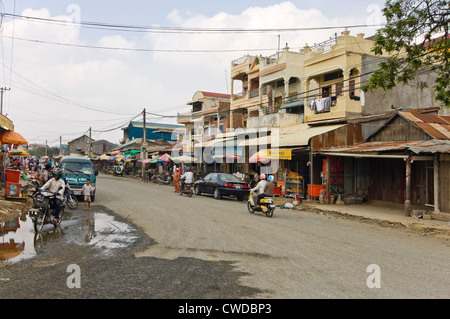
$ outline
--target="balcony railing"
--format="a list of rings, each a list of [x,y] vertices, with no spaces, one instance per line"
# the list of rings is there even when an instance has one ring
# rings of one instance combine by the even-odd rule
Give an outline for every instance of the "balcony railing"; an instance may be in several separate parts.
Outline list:
[[[317,44],[313,44],[315,45],[311,47],[311,51],[318,53],[325,53],[331,51],[332,47],[337,43],[337,37],[330,37],[330,39],[324,41]]]
[[[260,60],[264,62],[266,65],[274,63],[276,63],[281,55],[281,52],[278,52],[274,54],[266,57],[261,57]]]
[[[250,90],[249,94],[249,98],[259,97],[259,89],[252,89],[254,90]]]
[[[244,56],[233,61],[232,60],[232,65],[237,66],[235,65],[239,65],[245,62],[245,61],[248,57],[248,55],[246,55]]]
[[[177,114],[177,118],[178,122],[183,122],[192,120],[192,115],[189,111],[189,113],[179,113]]]

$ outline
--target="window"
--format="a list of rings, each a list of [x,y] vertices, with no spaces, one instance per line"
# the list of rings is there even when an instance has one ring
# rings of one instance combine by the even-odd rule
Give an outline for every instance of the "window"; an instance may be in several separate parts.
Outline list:
[[[324,80],[325,82],[333,80],[340,78],[343,78],[343,72],[344,71],[340,70],[338,71],[337,71],[325,74],[324,76]]]
[[[336,86],[336,94],[337,96],[341,96],[343,91],[343,83],[337,83]]]
[[[355,80],[351,80],[349,83],[349,90],[350,98],[353,99],[354,99],[355,95]]]
[[[323,87],[322,90],[322,98],[329,97],[331,93],[331,86],[326,86],[328,87]]]

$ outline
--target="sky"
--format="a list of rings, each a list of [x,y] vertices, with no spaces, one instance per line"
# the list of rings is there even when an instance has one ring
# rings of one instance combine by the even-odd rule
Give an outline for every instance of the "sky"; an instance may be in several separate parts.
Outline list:
[[[345,1],[323,0],[312,1],[238,0],[219,1],[207,0],[148,1],[86,0],[73,1],[58,0],[0,0],[2,16],[0,30],[0,87],[8,89],[3,95],[2,114],[12,120],[16,130],[31,143],[59,146],[60,136],[64,144],[92,131],[92,138],[96,140],[104,139],[117,144],[123,137],[122,129],[132,120],[142,120],[142,112],[146,108],[148,122],[176,124],[176,114],[191,111],[187,104],[197,91],[230,93],[231,81],[230,76],[231,62],[247,54],[268,56],[277,53],[279,40],[282,48],[287,44],[294,52],[309,44],[318,43],[344,31],[344,26],[363,26],[349,29],[352,35],[362,32],[369,36],[375,34],[377,26],[385,21],[381,11],[385,1],[371,0]],[[268,31],[247,33],[239,32],[198,32],[198,29],[272,29]],[[320,28],[337,27],[331,29],[282,31],[276,29]],[[194,27],[196,32],[185,32]],[[177,29],[166,32],[168,27]]]

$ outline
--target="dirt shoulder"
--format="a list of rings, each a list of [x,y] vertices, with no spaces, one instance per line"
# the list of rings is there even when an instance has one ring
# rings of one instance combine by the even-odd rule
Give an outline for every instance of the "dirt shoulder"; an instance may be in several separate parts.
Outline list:
[[[18,217],[22,212],[28,212],[32,207],[32,201],[30,198],[26,199],[6,199],[4,193],[3,189],[0,193],[0,223],[4,223],[8,220]]]
[[[412,221],[407,223],[400,222],[383,218],[370,218],[358,215],[341,212],[337,210],[322,209],[312,205],[304,204],[295,207],[296,210],[305,211],[317,214],[323,215],[365,223],[371,224],[393,229],[397,229],[420,234],[426,236],[431,236],[450,240],[450,230],[435,227],[425,224],[421,220],[417,220],[417,222]]]

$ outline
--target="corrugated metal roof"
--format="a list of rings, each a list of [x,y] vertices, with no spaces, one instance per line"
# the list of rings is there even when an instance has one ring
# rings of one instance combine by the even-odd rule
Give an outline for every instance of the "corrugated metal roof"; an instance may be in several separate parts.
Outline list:
[[[321,152],[352,153],[386,152],[393,151],[404,151],[409,150],[417,154],[424,153],[450,153],[450,141],[444,140],[439,140],[435,139],[433,140],[405,142],[386,142],[382,141],[372,142],[367,142],[355,145],[347,146],[345,147],[333,148],[325,150],[321,150]]]
[[[399,115],[418,126],[420,128],[426,133],[435,139],[448,140],[450,139],[450,116],[445,116],[428,114],[412,112],[399,112]]]

